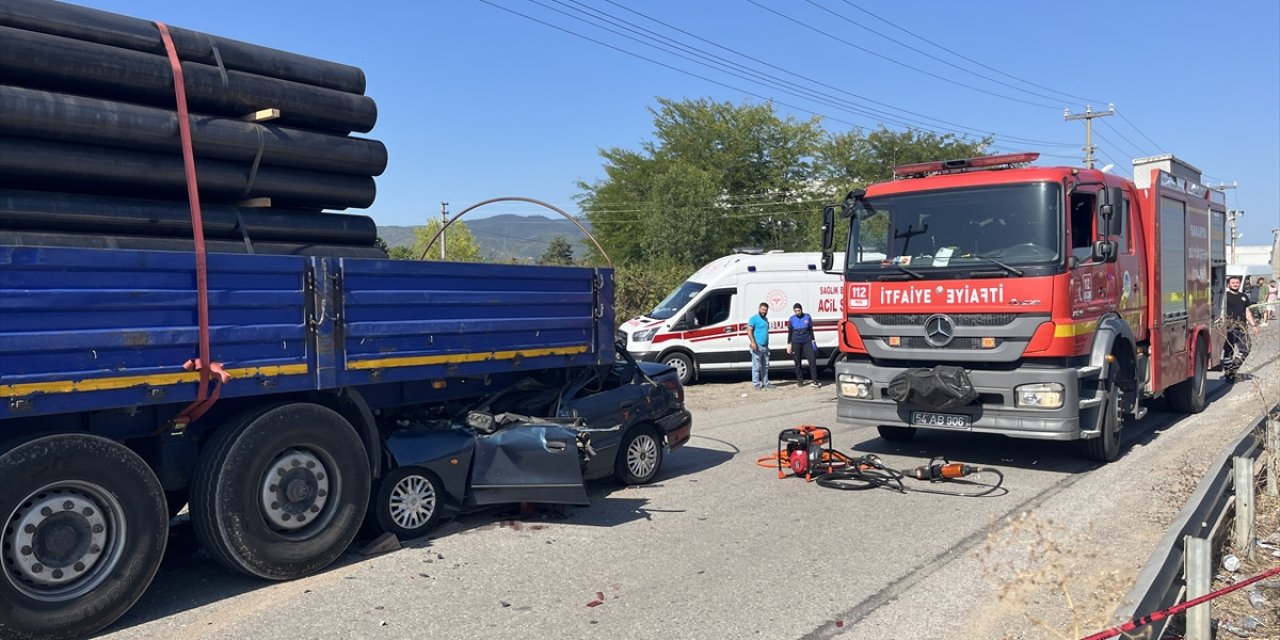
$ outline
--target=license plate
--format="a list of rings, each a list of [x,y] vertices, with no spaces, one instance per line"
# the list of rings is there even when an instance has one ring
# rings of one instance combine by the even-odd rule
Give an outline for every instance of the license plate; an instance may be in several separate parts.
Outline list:
[[[966,429],[971,426],[971,417],[967,415],[957,414],[946,414],[916,411],[911,413],[911,421],[913,425],[923,426],[937,428],[945,428]]]

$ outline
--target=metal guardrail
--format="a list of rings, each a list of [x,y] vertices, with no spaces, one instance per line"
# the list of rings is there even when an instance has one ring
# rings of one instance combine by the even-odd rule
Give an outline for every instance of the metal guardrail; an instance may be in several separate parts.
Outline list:
[[[1233,489],[1233,458],[1246,457],[1256,461],[1263,452],[1263,434],[1268,417],[1280,409],[1279,405],[1251,424],[1215,463],[1202,479],[1195,491],[1156,548],[1148,562],[1139,573],[1135,583],[1112,618],[1119,622],[1166,609],[1182,601],[1185,592],[1184,563],[1185,537],[1212,539],[1232,503]],[[1144,626],[1148,638],[1161,638],[1171,620],[1167,618]]]

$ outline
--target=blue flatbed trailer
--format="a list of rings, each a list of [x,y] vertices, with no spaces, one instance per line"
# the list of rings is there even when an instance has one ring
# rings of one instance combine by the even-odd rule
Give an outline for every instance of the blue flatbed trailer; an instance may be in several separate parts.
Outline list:
[[[323,568],[344,551],[361,525],[372,482],[386,471],[378,423],[384,413],[480,397],[538,371],[611,363],[614,358],[613,273],[608,269],[430,262],[297,256],[208,254],[209,358],[227,375],[210,410],[188,424],[177,418],[197,398],[199,374],[185,366],[199,357],[195,259],[192,253],[101,249],[0,247],[0,557],[0,637],[77,637],[105,626],[125,612],[148,585],[164,552],[168,517],[188,500],[197,534],[213,557],[237,570],[268,579],[290,579]]]

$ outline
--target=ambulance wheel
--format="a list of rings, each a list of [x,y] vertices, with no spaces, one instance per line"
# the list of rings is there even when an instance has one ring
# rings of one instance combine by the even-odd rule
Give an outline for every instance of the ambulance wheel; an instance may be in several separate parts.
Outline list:
[[[1194,371],[1192,377],[1175,385],[1166,392],[1171,409],[1176,412],[1187,414],[1196,414],[1204,411],[1207,405],[1207,392],[1206,388],[1207,370],[1207,354],[1203,338],[1197,341],[1195,353]]]
[[[675,369],[682,385],[688,385],[692,383],[695,371],[693,362],[690,356],[682,352],[677,351],[666,354],[662,359],[662,363]]]
[[[877,430],[881,438],[887,441],[894,442],[907,442],[913,440],[917,432],[917,428],[913,427],[902,427],[883,425],[879,425]]]
[[[1082,441],[1085,455],[1090,459],[1102,462],[1112,462],[1119,457],[1121,446],[1121,433],[1122,420],[1119,399],[1121,393],[1115,381],[1112,377],[1106,383],[1105,395],[1102,403],[1098,409],[1096,430],[1101,432],[1098,437]]]

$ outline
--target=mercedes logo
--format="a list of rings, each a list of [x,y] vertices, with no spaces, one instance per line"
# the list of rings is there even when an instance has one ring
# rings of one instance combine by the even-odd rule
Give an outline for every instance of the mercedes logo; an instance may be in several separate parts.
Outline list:
[[[935,347],[944,347],[952,341],[955,333],[955,328],[953,320],[948,316],[940,314],[935,314],[926,319],[924,325],[924,335],[926,342]]]

